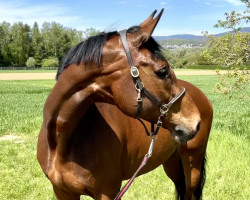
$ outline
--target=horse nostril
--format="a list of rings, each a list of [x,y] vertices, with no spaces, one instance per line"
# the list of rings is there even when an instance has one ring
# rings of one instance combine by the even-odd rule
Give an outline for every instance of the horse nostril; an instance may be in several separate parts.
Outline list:
[[[201,122],[200,121],[197,125],[195,132],[194,131],[195,134],[198,133],[198,132],[200,129]]]

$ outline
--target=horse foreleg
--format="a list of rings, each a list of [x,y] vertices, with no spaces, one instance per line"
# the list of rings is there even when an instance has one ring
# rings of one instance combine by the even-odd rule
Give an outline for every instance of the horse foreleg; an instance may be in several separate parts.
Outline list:
[[[117,195],[120,189],[122,181],[122,179],[118,179],[113,181],[109,180],[106,179],[106,183],[102,182],[100,186],[101,186],[100,190],[96,190],[93,194],[93,198],[96,200],[114,200]],[[108,182],[109,181],[111,182]]]
[[[185,178],[181,161],[181,159],[177,151],[164,163],[163,164],[164,170],[168,177],[174,182],[176,190],[176,196],[178,200],[182,200],[184,199],[185,191]]]
[[[74,194],[69,193],[65,191],[62,189],[56,188],[58,187],[53,186],[53,188],[55,195],[57,199],[58,200],[80,200],[80,195]]]
[[[112,198],[104,194],[101,194],[101,196],[100,194],[98,198],[94,198],[97,200],[112,200],[115,198]]]
[[[185,183],[186,187],[185,200],[200,200],[202,197],[202,192],[205,181],[205,154],[201,155],[197,155],[191,153],[189,154],[181,155],[182,163],[185,176]]]

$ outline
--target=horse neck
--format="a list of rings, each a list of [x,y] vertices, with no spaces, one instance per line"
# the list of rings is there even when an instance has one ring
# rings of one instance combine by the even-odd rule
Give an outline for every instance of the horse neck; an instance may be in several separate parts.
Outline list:
[[[102,69],[98,68],[91,70],[85,70],[85,65],[76,65],[78,66],[71,65],[62,73],[46,101],[44,109],[44,124],[47,134],[48,142],[51,149],[56,148],[62,155],[64,151],[65,153],[66,144],[69,139],[74,132],[80,120],[83,116],[88,108],[97,101],[103,101],[112,102],[112,96],[103,88],[107,88],[106,87],[105,83],[100,81],[96,82],[96,80],[101,74]],[[102,98],[101,100],[100,95]]]

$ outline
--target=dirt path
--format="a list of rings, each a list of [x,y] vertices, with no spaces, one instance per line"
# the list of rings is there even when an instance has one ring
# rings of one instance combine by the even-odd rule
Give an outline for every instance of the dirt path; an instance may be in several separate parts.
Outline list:
[[[51,79],[55,79],[56,73],[0,73],[0,80],[34,80]],[[185,70],[181,71],[175,71],[175,73],[177,76],[180,75],[216,75],[216,71],[214,70],[190,70],[184,71]]]
[[[56,73],[0,73],[0,80],[36,80],[51,79],[55,79]]]

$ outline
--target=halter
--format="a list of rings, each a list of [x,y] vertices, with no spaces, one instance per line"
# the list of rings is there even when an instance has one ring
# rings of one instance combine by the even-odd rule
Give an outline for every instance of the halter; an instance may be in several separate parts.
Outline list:
[[[123,196],[130,186],[141,169],[147,164],[148,160],[152,155],[157,133],[162,125],[162,120],[163,116],[167,114],[170,108],[185,92],[185,88],[183,86],[180,93],[172,99],[171,99],[169,103],[165,104],[163,104],[152,94],[145,88],[139,76],[139,72],[138,68],[134,65],[132,59],[129,49],[126,37],[126,34],[127,30],[123,30],[119,32],[124,49],[131,69],[130,68],[131,75],[133,79],[137,93],[138,93],[137,102],[138,103],[137,110],[137,119],[141,122],[144,127],[146,131],[147,135],[151,137],[151,143],[148,152],[144,157],[139,167],[131,178],[120,191],[117,195],[114,200],[120,200],[122,196]],[[160,108],[160,115],[158,118],[156,131],[155,128],[155,124],[151,122],[151,132],[149,132],[144,122],[139,118],[142,108],[142,94],[152,102]]]
[[[170,108],[185,92],[185,88],[183,86],[181,92],[176,96],[170,100],[170,102],[166,104],[162,104],[158,99],[145,88],[139,76],[139,71],[138,69],[133,63],[132,57],[130,53],[128,45],[126,36],[127,30],[123,30],[119,32],[124,49],[130,66],[130,70],[135,86],[138,95],[137,100],[138,105],[137,108],[137,118],[143,125],[148,135],[155,135],[158,133],[159,129],[162,125],[162,120],[163,116],[167,114]],[[160,108],[160,115],[156,124],[157,124],[157,128],[154,132],[153,123],[151,126],[151,134],[149,134],[149,132],[146,128],[145,124],[139,119],[142,108],[142,94],[153,103]]]

